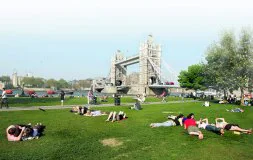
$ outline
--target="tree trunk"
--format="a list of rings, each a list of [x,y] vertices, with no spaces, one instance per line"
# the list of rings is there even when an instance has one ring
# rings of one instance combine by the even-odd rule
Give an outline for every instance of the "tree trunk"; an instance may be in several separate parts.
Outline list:
[[[244,88],[240,88],[241,92],[241,106],[244,106]]]
[[[227,100],[226,90],[224,88],[224,100]]]

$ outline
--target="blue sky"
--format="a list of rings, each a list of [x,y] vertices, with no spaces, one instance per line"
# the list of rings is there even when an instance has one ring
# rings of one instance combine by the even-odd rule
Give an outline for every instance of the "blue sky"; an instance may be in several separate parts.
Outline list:
[[[180,0],[176,1],[164,0],[140,0],[137,2],[133,0],[124,1],[114,0],[95,0],[91,1],[79,0],[10,0],[0,0],[0,54],[1,58],[0,67],[0,75],[11,75],[15,69],[19,75],[25,75],[28,71],[37,77],[52,78],[58,79],[63,78],[68,80],[79,79],[83,79],[91,77],[108,76],[111,57],[119,48],[127,56],[137,54],[140,42],[145,41],[149,34],[153,35],[157,43],[162,44],[162,56],[164,61],[176,72],[187,69],[187,66],[201,62],[204,58],[206,49],[210,44],[218,39],[220,33],[225,29],[230,29],[238,33],[243,26],[249,27],[253,27],[253,6],[251,0],[238,0],[234,1],[224,0],[220,2],[219,0]],[[131,67],[131,71],[138,71],[137,66]]]

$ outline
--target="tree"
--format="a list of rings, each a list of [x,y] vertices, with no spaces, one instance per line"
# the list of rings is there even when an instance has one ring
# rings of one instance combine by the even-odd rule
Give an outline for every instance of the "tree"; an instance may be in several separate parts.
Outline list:
[[[38,78],[34,77],[24,77],[22,81],[22,84],[24,84],[24,86],[31,87],[35,87],[39,88],[44,87],[45,83],[45,80],[43,78],[39,78],[38,76]]]
[[[235,73],[237,85],[239,88],[241,92],[241,105],[245,104],[244,103],[244,90],[247,88],[252,87],[253,71],[253,42],[252,31],[248,29],[242,29],[241,32],[238,44],[238,48],[237,52],[236,61]]]
[[[68,88],[70,86],[66,80],[62,79],[61,79],[58,81],[57,88]]]
[[[0,79],[0,81],[4,83],[5,84],[5,88],[13,88],[13,86],[11,80],[9,76],[1,76]]]
[[[207,54],[206,59],[207,63],[205,66],[205,74],[207,82],[209,85],[218,90],[223,90],[224,92],[224,97],[226,97],[226,94],[228,90],[232,91],[237,88],[235,81],[235,76],[234,72],[236,60],[236,42],[235,37],[233,33],[229,31],[225,31],[222,35],[219,42],[216,42],[209,47],[206,53]]]
[[[187,71],[181,71],[179,76],[177,77],[179,78],[178,81],[179,82],[181,87],[183,88],[190,89],[198,90],[198,89],[202,90],[206,89],[205,84],[204,70],[204,66],[201,64],[197,64],[189,66]]]
[[[234,90],[240,89],[241,93],[241,104],[244,105],[244,90],[252,87],[253,71],[253,52],[252,31],[242,28],[238,43],[236,40],[234,33],[227,31],[222,34],[220,42],[213,44],[208,48],[207,53],[206,60],[207,62],[205,71],[207,76],[208,83],[216,87],[216,89],[220,89],[224,90],[224,96],[226,96],[226,90],[231,92]]]
[[[57,88],[57,81],[53,79],[50,79],[46,81],[46,83],[47,87],[52,88]]]
[[[9,83],[11,83],[11,80],[9,76],[1,76],[0,79],[0,81],[6,84]]]

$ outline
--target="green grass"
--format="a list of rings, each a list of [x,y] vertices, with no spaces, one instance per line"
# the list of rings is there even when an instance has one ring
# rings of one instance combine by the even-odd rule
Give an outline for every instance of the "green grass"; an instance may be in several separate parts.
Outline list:
[[[8,99],[10,108],[11,107],[20,107],[39,106],[53,106],[60,105],[60,99],[59,97],[45,98],[39,98],[21,97],[19,98],[10,98]],[[87,104],[87,98],[85,97],[77,97],[71,98],[67,97],[64,102],[64,105],[82,105]],[[132,98],[134,97],[122,97],[121,99],[121,103],[133,103],[136,101]],[[152,97],[147,97],[146,100],[146,102],[161,102],[161,100],[160,98]],[[100,102],[100,98],[98,98],[98,103],[101,104],[113,104],[114,102],[114,100],[111,96],[109,99],[108,97],[108,102]],[[170,101],[174,101],[181,100],[181,98],[179,97],[168,97],[167,100]]]
[[[182,127],[149,128],[149,124],[153,122],[161,122],[166,121],[167,114],[162,112],[171,112],[187,114],[193,112],[196,119],[201,118],[208,117],[210,122],[214,122],[214,117],[224,117],[228,122],[237,123],[243,128],[253,128],[253,107],[245,108],[245,113],[234,113],[228,112],[224,109],[230,109],[236,106],[213,104],[210,108],[202,107],[200,102],[193,103],[171,104],[149,105],[143,106],[143,110],[139,111],[130,110],[126,107],[118,107],[98,108],[105,111],[109,111],[113,110],[117,111],[122,110],[128,114],[129,119],[118,122],[105,122],[106,116],[96,117],[86,117],[73,114],[66,110],[48,110],[45,112],[39,111],[28,111],[0,112],[0,125],[1,129],[0,136],[0,159],[64,159],[68,160],[73,159],[131,159],[159,159],[180,159],[187,160],[192,159],[201,160],[205,159],[226,160],[238,159],[243,160],[253,159],[253,135],[236,135],[231,132],[226,132],[223,137],[210,132],[204,131],[204,140],[200,141],[196,137],[188,136]],[[32,123],[41,122],[46,125],[45,135],[39,139],[35,140],[20,142],[9,142],[6,140],[5,129],[12,124],[26,124],[30,122]],[[115,138],[123,143],[123,145],[116,147],[103,146],[100,140]]]

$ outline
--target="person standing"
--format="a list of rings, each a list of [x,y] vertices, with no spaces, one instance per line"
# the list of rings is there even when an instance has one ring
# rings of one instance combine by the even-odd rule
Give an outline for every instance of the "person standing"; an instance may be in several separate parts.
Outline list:
[[[89,90],[87,97],[87,101],[89,105],[91,103],[93,98],[93,94],[92,90]]]
[[[8,108],[9,107],[8,104],[7,94],[5,90],[5,88],[3,88],[2,96],[1,105],[1,109],[4,103],[5,105],[5,107]]]
[[[61,106],[63,106],[64,101],[65,97],[65,93],[62,89],[60,95],[61,102]]]

